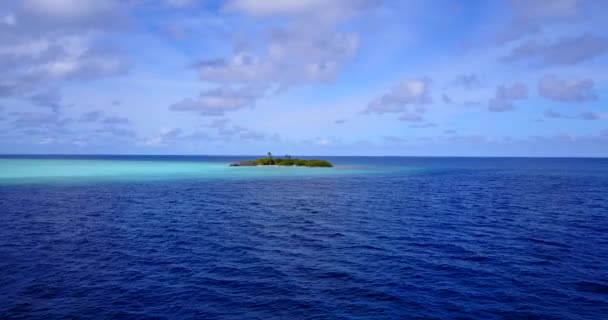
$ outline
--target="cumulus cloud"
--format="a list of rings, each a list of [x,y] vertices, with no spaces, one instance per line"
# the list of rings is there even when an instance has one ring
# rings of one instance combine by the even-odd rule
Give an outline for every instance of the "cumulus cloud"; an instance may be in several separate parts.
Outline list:
[[[436,127],[438,126],[434,123],[423,123],[419,124],[412,124],[408,126],[411,128],[419,128],[417,129],[430,128]]]
[[[22,0],[22,7],[25,11],[43,16],[56,16],[63,19],[71,17],[87,18],[92,16],[110,11],[118,10],[119,1],[113,0]]]
[[[216,138],[224,141],[228,141],[234,138],[238,138],[242,141],[265,141],[267,140],[278,141],[280,137],[276,134],[268,134],[254,130],[249,129],[241,126],[233,124],[228,118],[221,119],[215,120],[204,126],[215,130]]]
[[[204,126],[204,127],[211,128],[223,128],[227,126],[231,119],[225,118],[222,119],[216,119],[205,125]]]
[[[580,114],[580,118],[584,120],[596,120],[600,119],[600,116],[598,114],[591,112],[583,112]]]
[[[120,1],[116,0],[22,0],[21,12],[29,17],[35,18],[40,22],[49,22],[65,24],[66,23],[77,23],[81,26],[85,25],[109,23],[108,18],[121,16]]]
[[[514,110],[514,107],[511,101],[492,98],[489,102],[488,106],[488,110],[492,112],[503,112],[510,111]]]
[[[81,115],[81,116],[79,119],[80,122],[95,122],[99,120],[103,117],[103,112],[99,111],[90,111],[92,112],[87,112]]]
[[[560,113],[553,110],[546,110],[544,114],[545,117],[547,118],[551,118],[556,119],[565,117],[564,116],[564,115]]]
[[[455,78],[452,82],[453,85],[461,87],[469,90],[480,87],[481,86],[481,82],[476,74],[463,74],[455,77]]]
[[[337,139],[329,137],[318,137],[314,143],[315,144],[321,146],[328,146],[333,145],[339,142]]]
[[[526,99],[528,96],[528,90],[525,84],[520,82],[516,82],[511,84],[505,84],[499,85],[496,89],[494,97],[489,101],[488,106],[488,110],[492,112],[504,112],[514,110],[515,108],[512,101]]]
[[[510,85],[499,85],[496,90],[495,98],[502,100],[517,100],[524,99],[528,97],[528,90],[525,84],[520,82],[516,82]]]
[[[416,113],[412,113],[406,112],[399,117],[399,120],[407,122],[417,122],[415,123],[423,122],[424,120],[424,118],[420,115]]]
[[[407,139],[402,137],[394,136],[382,136],[382,139],[386,142],[390,144],[402,144],[408,141],[407,140]]]
[[[203,92],[196,98],[187,98],[170,106],[170,110],[181,111],[188,111],[197,112],[202,115],[211,116],[222,116],[226,112],[236,111],[246,107],[250,107],[254,106],[257,99],[264,95],[265,89],[251,86],[236,88],[226,86],[213,89]]]
[[[252,16],[258,17],[281,16],[304,16],[327,20],[329,19],[333,20],[342,19],[361,11],[370,9],[378,5],[382,1],[374,0],[336,0],[332,1],[316,0],[293,0],[271,1],[243,0],[229,0],[223,9],[228,11],[239,12]]]
[[[515,41],[532,34],[537,34],[541,32],[543,28],[553,24],[566,23],[570,23],[581,20],[585,13],[583,2],[582,0],[542,0],[538,1],[518,0],[512,0],[511,3],[513,11],[513,19],[507,28],[498,34],[496,39],[499,44],[505,44]]]
[[[254,130],[249,129],[232,123],[228,118],[214,120],[214,121],[202,126],[206,130],[198,130],[188,133],[181,128],[167,129],[165,128],[161,129],[159,134],[151,138],[144,140],[144,144],[151,146],[155,146],[173,144],[199,142],[203,141],[208,142],[216,141],[227,142],[236,139],[242,141],[276,141],[280,140],[279,134],[269,134]]]
[[[568,103],[580,103],[596,99],[596,96],[593,89],[595,83],[590,79],[561,79],[554,75],[545,75],[538,82],[537,88],[539,95],[547,99],[559,102]]]
[[[338,31],[337,26],[342,20],[337,17],[346,18],[353,12],[362,11],[362,3],[369,1],[317,1],[306,0],[302,1],[231,1],[226,6],[229,10],[238,11],[254,17],[264,17],[270,15],[302,15],[299,19],[262,31],[261,45],[236,45],[234,54],[228,57],[201,61],[196,66],[203,81],[240,83],[262,81],[268,84],[277,84],[284,87],[303,83],[332,81],[345,64],[354,56],[359,47],[359,36],[354,32]],[[336,18],[322,23],[313,22],[317,17],[336,9]]]
[[[266,1],[244,0],[233,0],[227,2],[225,9],[231,11],[240,11],[255,16],[263,16],[292,14],[303,14],[317,12],[324,8],[326,1],[320,0],[306,0],[294,1],[290,0],[284,1]]]
[[[442,101],[446,104],[450,104],[452,103],[452,99],[447,94],[443,93],[442,96]]]
[[[17,55],[13,52],[0,52],[0,59],[6,57],[17,64],[5,65],[1,66],[5,76],[0,82],[0,95],[11,95],[22,94],[33,91],[41,87],[55,84],[64,80],[83,79],[91,79],[121,74],[127,71],[131,64],[115,56],[107,56],[98,52],[82,47],[76,52],[68,52],[48,42],[44,51],[40,53]],[[65,41],[62,45],[66,45]]]
[[[55,142],[56,140],[55,138],[47,137],[43,138],[42,138],[36,143],[42,145],[51,144]]]
[[[562,19],[573,18],[579,16],[583,9],[581,0],[542,0],[538,1],[518,0],[511,0],[512,4],[520,17],[532,19]]]
[[[338,73],[346,62],[351,59],[359,46],[358,36],[352,33],[337,33],[333,34],[297,29],[289,30],[276,30],[271,33],[268,45],[266,49],[266,54],[259,56],[250,51],[240,51],[228,58],[224,58],[202,61],[196,64],[201,80],[209,82],[238,83],[262,82],[286,87],[297,84],[315,82],[326,82],[334,80]]]
[[[108,125],[104,126],[94,130],[94,133],[109,135],[113,137],[118,138],[130,140],[134,140],[137,136],[137,133],[131,129],[117,126],[113,125]]]
[[[146,140],[143,144],[150,145],[163,145],[172,142],[179,139],[183,137],[183,130],[179,128],[169,129],[164,128],[160,130],[160,134],[153,138]]]
[[[263,62],[259,59],[244,52],[240,52],[228,59],[220,58],[211,60],[201,61],[195,65],[199,73],[201,80],[215,82],[249,82],[265,80],[270,78],[272,66],[269,62]]]
[[[241,126],[237,125],[224,125],[226,126],[218,127],[216,131],[216,132],[218,136],[225,140],[229,140],[230,139],[234,136],[239,134],[244,133],[248,130],[247,129]]]
[[[262,28],[250,32],[260,41],[234,41],[232,54],[221,57],[200,60],[193,65],[197,72],[201,81],[219,86],[211,92],[203,92],[198,99],[185,99],[171,106],[171,110],[197,110],[206,115],[221,115],[226,111],[235,111],[251,105],[268,94],[265,90],[272,88],[274,92],[282,92],[295,86],[307,84],[324,84],[334,82],[341,71],[355,56],[359,48],[359,34],[351,28],[344,28],[347,20],[377,5],[377,0],[321,1],[316,0],[288,1],[264,1],[232,0],[225,3],[221,8],[224,13],[240,15],[242,19],[252,19],[255,24],[262,18],[265,22]],[[249,93],[241,90],[252,85],[265,87],[264,92]],[[267,24],[269,17],[287,18],[273,20]]]
[[[53,90],[49,90],[41,92],[34,94],[29,97],[30,101],[35,105],[43,107],[49,107],[53,112],[58,112],[63,105],[61,104],[62,100],[62,95],[58,90],[54,89]]]
[[[11,114],[13,117],[12,126],[14,130],[25,132],[28,134],[39,135],[50,133],[70,134],[72,131],[67,128],[67,126],[74,121],[71,118],[63,116],[57,113],[31,112],[16,112]],[[36,131],[31,131],[32,128]]]
[[[271,135],[264,133],[256,131],[247,130],[242,133],[239,134],[239,139],[242,141],[275,141],[275,142],[280,140],[280,136],[277,134],[273,134]]]
[[[12,126],[12,131],[21,133],[20,138],[27,136],[34,137],[52,138],[56,142],[66,143],[80,145],[88,144],[95,141],[103,141],[109,138],[114,139],[119,139],[125,142],[132,142],[136,140],[137,135],[127,124],[122,118],[113,117],[109,117],[110,121],[106,122],[99,122],[103,126],[95,128],[88,128],[80,126],[73,126],[76,124],[92,123],[97,122],[103,117],[102,111],[92,111],[81,115],[77,120],[63,116],[61,112],[15,112],[10,115],[13,117]]]
[[[608,39],[591,35],[587,33],[576,37],[567,37],[559,39],[551,43],[541,43],[537,41],[528,41],[516,47],[508,54],[500,59],[505,62],[514,62],[524,60],[528,60],[534,63],[545,66],[566,65],[574,65],[594,58],[608,51]]]
[[[430,90],[431,80],[428,78],[421,78],[417,79],[412,79],[403,81],[383,95],[371,101],[368,105],[367,112],[381,113],[391,113],[402,112],[406,110],[407,106],[412,105],[423,105],[431,103]]]
[[[556,119],[568,119],[589,120],[596,120],[600,118],[601,117],[597,114],[593,112],[588,111],[586,112],[582,112],[578,115],[568,115],[549,109],[550,110],[546,110],[544,114],[545,118]]]
[[[164,0],[165,4],[171,7],[178,8],[186,8],[191,7],[199,3],[202,0]]]
[[[476,144],[483,143],[493,143],[497,141],[497,139],[493,137],[487,135],[481,134],[452,134],[454,135],[449,135],[446,137],[446,141],[451,142],[460,142]]]
[[[5,15],[0,15],[0,25],[3,25],[12,26],[16,25],[17,21],[14,14],[3,14]]]
[[[103,124],[116,125],[129,124],[130,122],[130,120],[128,118],[113,116],[107,118],[102,121]]]
[[[2,42],[0,49],[0,72],[3,76],[0,80],[0,97],[26,95],[51,87],[57,87],[70,80],[93,79],[121,74],[129,69],[130,63],[122,53],[102,40],[104,35],[121,19],[123,10],[119,8],[120,2],[113,0],[26,0],[7,6],[10,14],[2,19],[5,25],[10,24],[9,28],[0,26],[0,38]]]

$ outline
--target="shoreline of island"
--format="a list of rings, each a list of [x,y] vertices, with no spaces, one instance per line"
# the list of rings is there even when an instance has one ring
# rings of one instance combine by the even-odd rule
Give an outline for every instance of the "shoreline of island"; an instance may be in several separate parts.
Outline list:
[[[293,158],[289,155],[287,155],[283,158],[274,158],[270,152],[269,152],[267,157],[255,159],[256,160],[244,160],[231,163],[230,166],[236,167],[245,166],[284,166],[307,167],[333,167],[333,164],[328,161],[319,159],[303,159]]]

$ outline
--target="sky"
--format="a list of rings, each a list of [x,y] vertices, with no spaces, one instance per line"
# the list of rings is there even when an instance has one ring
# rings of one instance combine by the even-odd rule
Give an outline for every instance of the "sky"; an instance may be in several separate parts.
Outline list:
[[[331,0],[1,0],[0,5],[0,154],[145,154],[252,155],[256,154],[401,156],[537,156],[608,157],[608,34],[608,1],[558,0]]]

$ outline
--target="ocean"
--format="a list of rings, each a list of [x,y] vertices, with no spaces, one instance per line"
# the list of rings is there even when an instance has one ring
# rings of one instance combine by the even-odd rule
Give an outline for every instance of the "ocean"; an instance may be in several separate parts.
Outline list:
[[[605,319],[608,314],[608,159],[363,157],[321,157],[334,163],[335,168],[228,167],[228,163],[252,157],[158,156],[0,156],[0,319],[591,319]]]

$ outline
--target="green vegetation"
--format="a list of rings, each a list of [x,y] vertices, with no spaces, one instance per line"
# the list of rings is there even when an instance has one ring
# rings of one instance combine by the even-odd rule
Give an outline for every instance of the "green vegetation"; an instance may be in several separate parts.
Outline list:
[[[230,165],[235,166],[249,166],[266,165],[289,166],[321,167],[334,167],[331,163],[325,160],[311,159],[295,159],[288,155],[283,158],[274,158],[270,152],[269,152],[267,157],[254,160],[241,161]]]
[[[255,165],[267,165],[290,166],[294,166],[317,167],[330,167],[334,166],[329,162],[324,160],[311,159],[309,160],[301,159],[295,159],[288,155],[283,158],[273,158],[272,154],[269,151],[268,157],[255,160]]]

